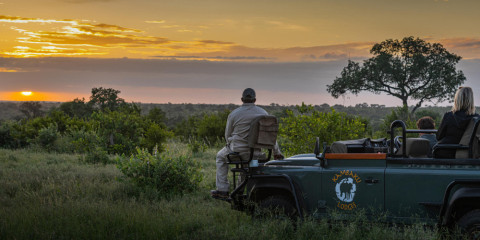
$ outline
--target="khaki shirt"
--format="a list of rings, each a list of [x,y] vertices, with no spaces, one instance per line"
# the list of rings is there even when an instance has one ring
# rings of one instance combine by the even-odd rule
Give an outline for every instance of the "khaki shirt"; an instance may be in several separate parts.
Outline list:
[[[263,115],[268,115],[268,113],[263,109],[257,106],[253,103],[244,103],[242,106],[236,109],[229,114],[227,121],[225,132],[225,138],[230,149],[235,152],[247,152],[251,150],[248,146],[248,135],[252,121],[257,117]],[[277,143],[274,149],[274,154],[281,154]]]

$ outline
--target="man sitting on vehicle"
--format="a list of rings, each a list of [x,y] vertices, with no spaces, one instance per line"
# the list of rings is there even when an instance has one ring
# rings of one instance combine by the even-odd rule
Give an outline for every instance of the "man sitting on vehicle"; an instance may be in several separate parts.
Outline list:
[[[252,121],[257,117],[263,115],[268,115],[268,113],[263,109],[255,105],[256,99],[256,95],[254,89],[248,88],[243,91],[242,98],[243,105],[230,113],[228,117],[225,132],[226,146],[217,153],[216,160],[216,165],[217,169],[216,174],[216,190],[211,190],[211,196],[215,198],[220,198],[224,199],[228,198],[229,185],[228,178],[228,171],[227,156],[229,153],[236,152],[240,153],[245,152],[249,152],[250,148],[248,146],[248,135]],[[284,159],[277,143],[273,151],[274,151],[274,159]],[[261,154],[260,149],[253,154],[257,156]]]
[[[421,118],[416,122],[416,124],[418,129],[425,130],[431,130],[435,129],[435,122],[430,116],[426,116]],[[433,147],[437,142],[436,136],[435,134],[423,133],[419,133],[420,137],[425,139],[429,140],[430,144],[430,153],[433,148]]]

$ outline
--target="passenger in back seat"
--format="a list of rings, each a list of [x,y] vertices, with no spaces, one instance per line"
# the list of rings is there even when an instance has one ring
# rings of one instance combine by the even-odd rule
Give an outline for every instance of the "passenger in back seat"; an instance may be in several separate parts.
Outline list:
[[[425,130],[431,130],[435,129],[435,121],[429,116],[425,116],[421,118],[416,122],[416,124],[418,129]],[[435,134],[423,133],[419,133],[420,137],[426,139],[430,141],[430,154],[433,147],[437,142],[436,136]]]
[[[437,135],[438,144],[458,144],[462,138],[463,134],[469,123],[472,118],[478,116],[475,112],[475,107],[474,103],[473,90],[469,87],[460,87],[457,91],[455,95],[454,104],[451,111],[444,114],[443,118],[438,130]],[[455,158],[456,149],[438,149],[435,155],[442,158]]]

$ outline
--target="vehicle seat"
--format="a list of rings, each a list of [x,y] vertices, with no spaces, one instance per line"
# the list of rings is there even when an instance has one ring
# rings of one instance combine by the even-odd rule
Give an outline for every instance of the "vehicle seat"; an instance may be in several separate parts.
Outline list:
[[[279,127],[276,116],[263,115],[255,118],[251,123],[248,136],[248,145],[250,149],[250,152],[240,152],[242,153],[235,152],[227,155],[227,163],[235,166],[230,169],[233,174],[234,190],[231,195],[233,196],[243,188],[250,173],[250,163],[253,159],[258,160],[258,163],[266,162],[270,160],[273,150],[276,144],[277,135]],[[239,177],[240,185],[237,187],[236,173],[240,173]],[[268,157],[262,151],[262,149],[268,149]]]
[[[407,138],[405,142],[402,144],[406,144],[406,156],[412,158],[426,158],[430,156],[431,155],[430,142],[428,139],[420,138]],[[398,155],[402,155],[402,148],[400,148],[397,153]]]
[[[441,158],[441,156],[438,156],[437,151],[440,149],[456,149],[456,153],[455,157],[456,159],[473,158],[480,158],[480,144],[479,140],[480,136],[480,130],[479,126],[480,122],[480,117],[474,117],[469,123],[464,133],[463,134],[459,144],[436,144],[433,150],[433,154],[435,158]]]
[[[242,152],[240,153],[236,152],[228,154],[227,156],[229,163],[234,164],[238,163],[242,164],[250,162],[254,157],[260,162],[265,162],[270,160],[272,151],[276,144],[277,136],[279,127],[276,116],[267,115],[263,115],[257,117],[252,121],[249,132],[248,137],[248,145],[250,149],[250,152]],[[260,149],[268,149],[268,156],[265,155]]]

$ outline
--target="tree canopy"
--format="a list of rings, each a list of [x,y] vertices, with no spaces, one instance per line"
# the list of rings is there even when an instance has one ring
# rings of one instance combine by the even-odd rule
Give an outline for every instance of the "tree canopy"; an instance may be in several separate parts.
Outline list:
[[[374,45],[370,51],[373,56],[363,62],[363,66],[356,62],[348,60],[348,64],[342,71],[340,77],[336,77],[332,85],[327,85],[327,90],[333,97],[337,98],[345,93],[350,92],[356,95],[362,91],[368,91],[376,94],[385,93],[396,97],[402,100],[403,107],[408,107],[408,103],[409,99],[417,101],[411,112],[412,114],[425,102],[452,100],[456,90],[466,79],[462,71],[456,69],[456,64],[460,61],[461,57],[449,52],[439,43],[429,43],[421,39],[412,37],[405,37],[401,41],[389,39]]]

